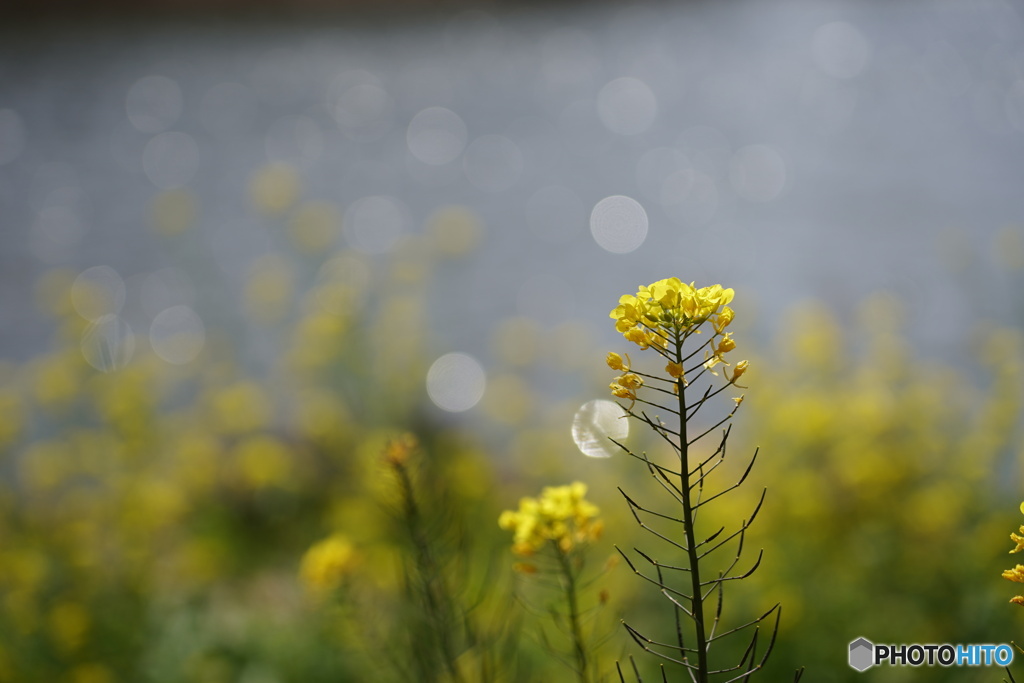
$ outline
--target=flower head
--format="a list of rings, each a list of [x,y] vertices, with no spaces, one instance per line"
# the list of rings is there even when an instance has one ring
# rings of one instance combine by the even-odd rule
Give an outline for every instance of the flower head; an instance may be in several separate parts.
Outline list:
[[[737,363],[734,368],[732,377],[728,378],[731,383],[737,386],[736,383],[749,367],[749,362],[746,360],[742,360]]]
[[[606,363],[611,369],[626,372],[628,372],[630,368],[628,354],[626,354],[626,359],[624,362],[622,356],[614,352],[608,352],[606,359]]]
[[[1018,564],[1014,568],[1006,570],[1002,573],[1002,577],[1013,582],[1024,583],[1024,565]]]
[[[725,306],[733,299],[734,292],[719,285],[701,288],[681,282],[678,278],[670,278],[639,287],[636,295],[625,295],[620,298],[618,306],[609,313],[610,317],[616,321],[616,329],[624,334],[628,340],[647,348],[640,342],[653,343],[651,338],[642,336],[636,330],[669,336],[680,333],[688,334],[715,315],[713,323],[718,333],[732,321],[732,311]]]
[[[724,335],[716,347],[715,352],[717,356],[728,352],[736,348],[736,343],[732,338],[730,333],[725,333]]]
[[[335,534],[315,544],[307,550],[302,559],[300,569],[300,577],[307,590],[315,594],[328,593],[340,587],[345,577],[350,574],[355,564],[356,554],[351,542],[342,534]]]
[[[521,498],[518,510],[505,510],[500,516],[498,522],[500,527],[513,532],[513,552],[522,556],[533,555],[551,541],[563,553],[597,540],[603,529],[603,523],[598,517],[599,509],[584,498],[588,487],[580,481],[566,486],[544,488],[539,498]]]

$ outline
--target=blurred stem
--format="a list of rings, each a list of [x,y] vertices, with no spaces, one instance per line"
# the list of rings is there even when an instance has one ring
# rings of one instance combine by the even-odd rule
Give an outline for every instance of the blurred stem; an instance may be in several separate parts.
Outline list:
[[[422,516],[416,503],[413,485],[407,468],[403,462],[394,462],[394,468],[399,480],[403,505],[403,513],[414,551],[415,563],[428,624],[436,638],[445,669],[454,683],[463,683],[463,679],[456,661],[456,654],[450,630],[452,619],[451,611],[452,607],[443,577],[438,570],[438,564],[432,552],[428,537],[423,527]]]
[[[555,540],[556,546],[555,550],[565,579],[564,584],[567,602],[569,607],[569,617],[574,647],[574,651],[577,667],[578,680],[582,683],[589,683],[588,661],[585,641],[582,632],[576,587],[577,577],[572,565],[571,557],[558,546]]]
[[[691,608],[695,630],[696,650],[698,659],[696,677],[697,683],[708,683],[707,643],[704,622],[703,603],[696,535],[693,526],[693,514],[688,457],[688,444],[684,380],[680,377],[676,382],[678,389],[679,431],[678,435],[679,443],[681,487],[685,541],[691,584]],[[675,340],[675,361],[681,364],[683,360],[683,344],[686,338],[684,334],[677,332]]]

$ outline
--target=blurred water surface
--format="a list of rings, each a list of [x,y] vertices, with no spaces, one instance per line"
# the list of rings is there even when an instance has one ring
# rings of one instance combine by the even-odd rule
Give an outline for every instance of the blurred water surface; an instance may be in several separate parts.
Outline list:
[[[118,306],[83,314],[99,322],[85,353],[117,366],[125,324],[142,331],[159,355],[168,336],[181,335],[168,362],[184,363],[203,343],[206,328],[229,321],[254,262],[287,248],[289,229],[313,251],[347,247],[372,265],[445,215],[451,250],[469,255],[444,266],[427,296],[439,353],[466,352],[487,359],[487,339],[500,320],[513,316],[534,320],[541,329],[578,319],[608,341],[615,332],[601,322],[620,294],[664,276],[732,286],[759,316],[758,332],[775,331],[777,315],[796,300],[815,296],[844,312],[876,289],[891,289],[905,301],[914,337],[944,352],[959,348],[970,325],[984,316],[1003,317],[1015,298],[995,275],[979,283],[954,275],[974,252],[978,274],[1003,260],[1020,263],[1022,246],[1014,231],[1024,220],[1024,26],[1019,12],[1003,2],[777,2],[599,5],[354,22],[113,26],[9,33],[0,47],[0,302],[4,315],[0,357],[21,360],[34,354],[50,325],[32,305],[32,283],[51,267],[71,267],[85,286],[107,286]],[[188,242],[172,239],[178,225],[191,232]],[[339,265],[358,280],[363,265]]]

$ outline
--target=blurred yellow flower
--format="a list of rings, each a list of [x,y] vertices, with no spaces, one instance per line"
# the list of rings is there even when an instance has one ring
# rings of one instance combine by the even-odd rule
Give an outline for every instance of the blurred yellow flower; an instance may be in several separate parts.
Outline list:
[[[500,528],[513,531],[513,553],[527,557],[541,550],[550,540],[563,553],[590,543],[598,539],[603,529],[603,523],[598,517],[600,509],[585,499],[587,488],[582,482],[575,482],[569,485],[558,487],[545,487],[538,499],[525,497],[521,499],[518,510],[507,510],[501,513],[498,522]]]
[[[310,593],[317,595],[323,595],[339,588],[354,568],[357,557],[354,547],[345,535],[335,534],[310,547],[301,559],[300,576],[303,584]]]
[[[288,163],[276,162],[265,165],[252,174],[249,184],[250,197],[256,208],[262,212],[269,214],[276,214],[282,212],[294,204],[298,197],[301,187],[300,177],[296,169]]]

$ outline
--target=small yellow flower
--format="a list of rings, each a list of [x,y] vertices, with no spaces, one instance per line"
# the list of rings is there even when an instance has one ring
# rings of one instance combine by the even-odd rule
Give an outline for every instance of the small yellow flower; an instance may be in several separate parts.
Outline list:
[[[310,592],[316,594],[324,594],[336,589],[341,585],[344,579],[353,569],[356,558],[355,550],[348,538],[340,534],[336,534],[313,545],[303,556],[300,569],[300,576],[303,583]]]
[[[625,339],[638,345],[642,351],[646,349],[651,345],[651,335],[643,329],[641,327],[635,326],[626,331],[624,335]]]
[[[721,340],[715,350],[716,355],[720,355],[728,352],[736,348],[735,342],[731,337],[731,333],[726,333]]]
[[[732,322],[734,315],[733,310],[727,306],[724,306],[717,316],[713,319],[712,323],[716,333],[721,334],[726,327]]]
[[[1011,540],[1016,543],[1016,547],[1008,552],[1011,554],[1019,552],[1024,549],[1024,536],[1019,535],[1011,532],[1010,536]],[[1021,526],[1020,529],[1021,533],[1024,534],[1024,526]]]
[[[406,433],[389,440],[386,445],[384,451],[384,459],[386,463],[395,466],[403,465],[407,462],[409,457],[418,447],[418,442],[415,436],[409,433]]]
[[[1015,596],[1009,600],[1009,602],[1017,605],[1024,606],[1024,596]]]
[[[636,395],[634,391],[617,383],[614,382],[609,385],[612,395],[618,398],[627,399],[632,401],[636,401]]]
[[[1024,565],[1018,564],[1014,568],[1006,570],[1002,573],[1002,577],[1013,582],[1024,583]]]
[[[735,384],[740,377],[745,373],[748,368],[749,364],[748,360],[743,360],[738,362],[734,368],[732,377],[728,378],[731,384]]]
[[[576,547],[585,545],[599,539],[604,524],[598,519],[599,509],[584,498],[588,487],[580,482],[575,482],[567,486],[544,488],[539,498],[521,498],[518,510],[506,510],[499,516],[499,527],[513,531],[513,553],[522,556],[533,555],[551,541],[561,552],[568,553]],[[523,565],[522,571],[529,572],[530,565]]]
[[[611,369],[624,372],[628,372],[630,369],[630,361],[627,353],[625,362],[620,355],[614,352],[608,352],[606,359],[606,363]]]
[[[620,385],[629,389],[636,390],[640,388],[644,383],[642,378],[637,374],[629,372],[618,377],[615,381]]]
[[[665,369],[668,375],[675,379],[679,379],[683,374],[683,368],[682,364],[677,362],[669,361]]]
[[[731,400],[735,401],[735,402],[737,406],[741,405],[744,399],[744,395],[742,395],[738,397],[735,397]]]

